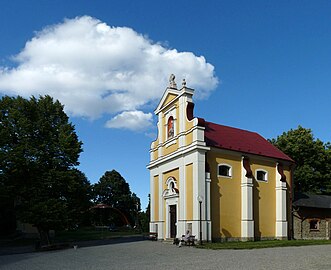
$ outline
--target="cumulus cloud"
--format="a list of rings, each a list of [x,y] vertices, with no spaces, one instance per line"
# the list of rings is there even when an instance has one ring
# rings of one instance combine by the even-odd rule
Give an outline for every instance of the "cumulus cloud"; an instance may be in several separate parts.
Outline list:
[[[95,119],[103,115],[115,116],[106,126],[113,128],[118,118],[124,117],[127,122],[129,116],[128,112],[134,112],[136,117],[145,105],[158,101],[168,83],[169,74],[174,73],[178,79],[186,78],[189,87],[195,88],[197,97],[207,97],[211,91],[217,87],[218,80],[214,73],[214,67],[202,56],[196,56],[190,52],[179,52],[175,49],[170,49],[153,42],[145,36],[128,27],[112,27],[97,19],[87,16],[67,19],[61,23],[46,27],[35,35],[13,59],[17,65],[13,67],[0,67],[0,92],[9,95],[35,96],[48,94],[61,101],[65,106],[66,112],[73,116]],[[140,119],[143,119],[141,111]]]
[[[152,113],[144,113],[140,111],[125,111],[121,113],[120,113],[110,120],[106,122],[105,126],[109,128],[126,129],[137,131],[142,131],[146,129],[151,126],[152,126]]]

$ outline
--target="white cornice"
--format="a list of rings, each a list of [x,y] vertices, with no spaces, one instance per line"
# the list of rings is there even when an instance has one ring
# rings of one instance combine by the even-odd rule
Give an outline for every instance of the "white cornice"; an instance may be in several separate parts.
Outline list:
[[[166,156],[163,156],[155,160],[150,162],[146,167],[148,168],[146,169],[152,169],[157,166],[161,165],[173,159],[175,159],[190,152],[197,151],[201,151],[206,152],[211,149],[210,148],[210,147],[205,146],[205,144],[206,143],[197,141],[195,142],[194,142],[188,146],[181,148],[174,152]]]

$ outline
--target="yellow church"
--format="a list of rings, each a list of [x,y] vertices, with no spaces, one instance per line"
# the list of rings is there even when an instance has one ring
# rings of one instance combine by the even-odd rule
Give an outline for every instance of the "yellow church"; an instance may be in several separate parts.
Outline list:
[[[194,117],[193,111],[194,105],[192,98],[194,90],[187,87],[185,80],[178,89],[175,81],[175,76],[171,74],[169,83],[155,111],[158,118],[158,138],[151,144],[150,155],[150,162],[147,167],[150,171],[150,190],[151,202],[150,231],[157,233],[157,239],[165,239],[180,238],[187,230],[199,240],[204,241],[226,241],[239,240],[244,241],[266,239],[289,239],[291,232],[291,196],[293,160],[275,147],[257,133],[208,122],[201,118]]]

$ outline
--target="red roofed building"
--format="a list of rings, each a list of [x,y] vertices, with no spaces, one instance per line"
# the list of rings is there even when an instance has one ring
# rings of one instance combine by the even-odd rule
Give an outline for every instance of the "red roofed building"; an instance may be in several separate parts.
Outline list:
[[[226,126],[215,124],[193,116],[194,105],[192,99],[195,90],[186,87],[185,80],[178,90],[173,75],[170,79],[170,85],[166,90],[155,112],[158,117],[158,138],[151,144],[149,169],[150,173],[151,203],[151,216],[150,231],[157,233],[158,239],[180,238],[187,230],[199,240],[205,241],[230,240],[284,239],[289,237],[291,229],[291,200],[292,170],[293,160],[275,147],[257,133]]]

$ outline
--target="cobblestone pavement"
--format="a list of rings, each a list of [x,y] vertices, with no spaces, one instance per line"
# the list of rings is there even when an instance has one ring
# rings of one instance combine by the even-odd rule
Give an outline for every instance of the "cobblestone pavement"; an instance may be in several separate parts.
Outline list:
[[[326,269],[331,270],[331,245],[296,247],[276,248],[249,250],[205,250],[184,246],[180,248],[168,243],[155,242],[151,241],[140,241],[136,242],[118,243],[89,247],[81,247],[49,252],[39,252],[9,255],[0,256],[0,269],[33,269],[104,269],[255,269]]]

